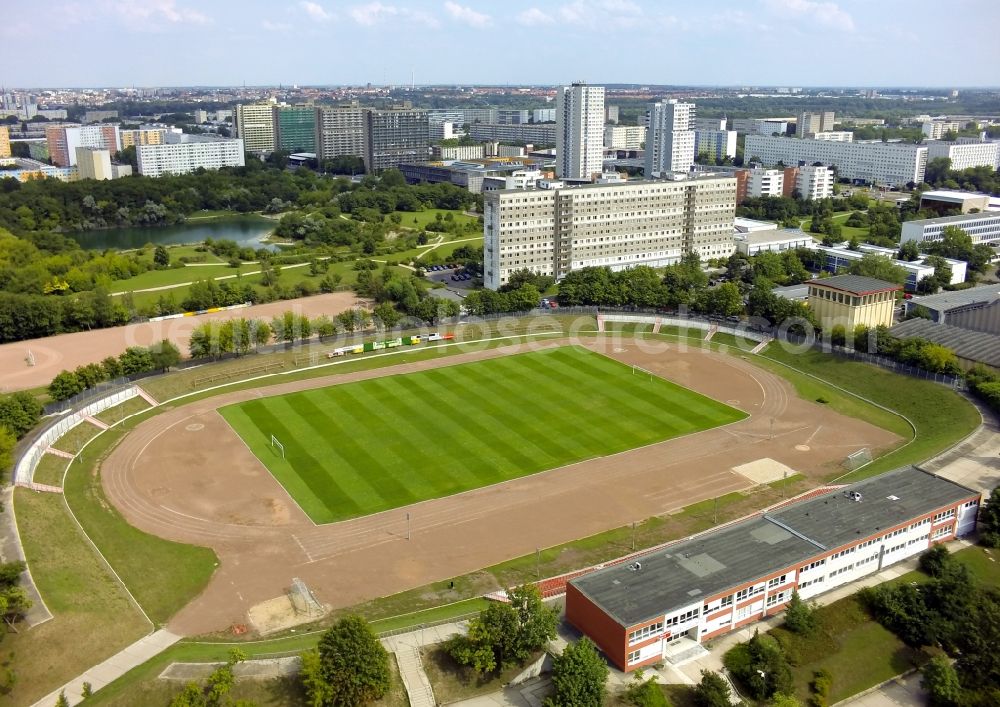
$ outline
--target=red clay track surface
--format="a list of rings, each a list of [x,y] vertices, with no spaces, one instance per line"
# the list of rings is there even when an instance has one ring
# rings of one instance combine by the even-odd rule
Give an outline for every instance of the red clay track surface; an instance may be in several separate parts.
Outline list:
[[[106,459],[101,468],[103,486],[111,502],[138,528],[172,540],[213,547],[221,563],[205,591],[169,621],[170,630],[190,636],[220,630],[244,621],[249,606],[283,594],[294,576],[302,578],[324,604],[342,607],[453,577],[545,548],[751,486],[751,481],[731,470],[733,466],[769,456],[808,476],[828,472],[848,454],[862,447],[881,449],[900,441],[894,434],[796,397],[790,383],[740,358],[658,342],[654,353],[647,343],[610,337],[584,341],[594,350],[645,369],[750,413],[749,419],[723,427],[456,495],[352,520],[319,526],[312,523],[219,415],[216,408],[247,399],[500,356],[525,350],[523,345],[456,355],[447,358],[221,395],[170,410],[137,426]],[[489,391],[469,391],[471,405]],[[411,514],[411,538],[406,540],[406,513]],[[544,425],[544,401],[540,401],[536,413]],[[548,341],[532,347],[561,345],[569,341]]]
[[[0,392],[22,390],[46,385],[62,370],[71,370],[81,365],[96,363],[109,356],[117,356],[130,346],[147,346],[164,339],[172,340],[186,356],[192,330],[207,321],[240,318],[269,318],[289,310],[312,318],[324,314],[331,316],[361,303],[352,293],[342,292],[276,302],[209,314],[67,334],[0,345]],[[26,361],[30,351],[36,364],[30,367]]]

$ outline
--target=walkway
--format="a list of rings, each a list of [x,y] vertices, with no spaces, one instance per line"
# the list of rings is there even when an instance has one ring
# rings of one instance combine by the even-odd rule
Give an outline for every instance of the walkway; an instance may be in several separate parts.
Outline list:
[[[55,704],[61,691],[71,706],[82,702],[83,683],[89,682],[94,692],[109,684],[129,671],[154,657],[178,641],[182,637],[162,629],[142,638],[101,663],[93,667],[35,703],[34,707],[50,707]]]
[[[449,623],[383,638],[382,643],[386,650],[395,653],[401,677],[407,693],[411,707],[433,707],[436,703],[431,685],[420,659],[421,648],[443,642],[456,634],[464,634],[467,630],[467,624],[461,623]]]
[[[961,442],[937,457],[919,466],[927,470],[976,490],[991,492],[1000,482],[1000,425],[995,414],[977,404],[983,417],[983,425]]]
[[[13,500],[14,486],[6,486],[0,493],[0,499],[3,509],[0,513],[0,561],[5,562],[25,561],[23,550],[17,528]],[[29,629],[53,618],[42,598],[28,568],[22,575],[20,583],[25,590],[32,603],[31,608],[25,613],[25,623]]]

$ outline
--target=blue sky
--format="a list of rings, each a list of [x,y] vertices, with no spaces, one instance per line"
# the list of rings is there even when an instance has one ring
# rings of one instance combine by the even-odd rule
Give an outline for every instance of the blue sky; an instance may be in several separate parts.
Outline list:
[[[417,83],[553,84],[562,82],[755,85],[946,86],[998,85],[1000,0],[988,0],[706,0],[254,0],[32,0],[5,14],[0,39],[8,50],[2,81],[7,86],[98,86],[316,84],[409,83],[412,69]]]

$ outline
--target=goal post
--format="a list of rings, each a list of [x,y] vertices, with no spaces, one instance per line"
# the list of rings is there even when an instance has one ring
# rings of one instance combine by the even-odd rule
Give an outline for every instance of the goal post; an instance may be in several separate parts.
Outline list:
[[[283,444],[272,433],[271,438],[271,444],[272,450],[280,451],[281,457],[283,459],[285,459],[285,450]]]
[[[873,459],[869,448],[862,448],[847,456],[844,462],[844,467],[850,470],[855,470],[871,462]]]

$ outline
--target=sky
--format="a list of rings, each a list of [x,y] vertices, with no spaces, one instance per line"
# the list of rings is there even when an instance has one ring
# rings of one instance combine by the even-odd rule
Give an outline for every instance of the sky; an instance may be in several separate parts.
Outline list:
[[[846,0],[224,0],[32,0],[3,15],[0,40],[7,50],[0,81],[8,87],[263,85],[409,84],[412,76],[416,84],[557,84],[570,82],[750,86],[997,86],[1000,63],[1000,0]]]

